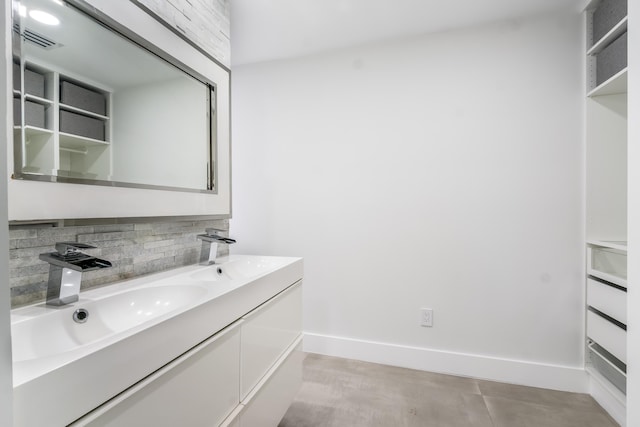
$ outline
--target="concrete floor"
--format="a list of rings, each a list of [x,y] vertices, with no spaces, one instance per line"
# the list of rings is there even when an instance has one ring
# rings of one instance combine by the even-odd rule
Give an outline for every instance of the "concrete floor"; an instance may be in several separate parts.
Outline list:
[[[445,375],[318,355],[308,354],[304,366],[304,382],[295,400],[278,427],[426,427],[463,427],[467,426],[488,427],[609,427],[619,426],[589,395],[548,390]]]

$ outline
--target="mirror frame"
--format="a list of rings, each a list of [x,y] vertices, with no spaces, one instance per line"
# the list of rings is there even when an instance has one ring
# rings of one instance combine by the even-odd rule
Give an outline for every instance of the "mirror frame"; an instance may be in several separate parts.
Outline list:
[[[177,35],[133,2],[114,2],[110,0],[65,0],[71,7],[75,7],[109,28],[117,32],[181,68],[202,82],[215,83],[216,111],[217,121],[212,122],[217,136],[217,143],[214,150],[215,161],[210,163],[215,184],[214,189],[200,190],[133,184],[118,185],[108,180],[105,185],[90,185],[75,178],[58,177],[53,181],[46,179],[9,179],[9,219],[13,221],[63,219],[178,216],[205,216],[219,218],[231,218],[231,136],[230,109],[231,71]],[[13,142],[7,148],[9,175],[14,170]],[[13,123],[9,115],[7,125],[7,141],[13,141]],[[13,41],[12,25],[7,25],[5,29],[5,40]],[[8,89],[12,89],[12,72],[8,70],[5,84]],[[17,14],[16,2],[6,5],[13,8],[12,14]],[[12,111],[12,102],[10,98],[6,102],[8,111]],[[5,43],[6,49],[10,51],[13,43]]]
[[[217,116],[217,84],[190,67],[146,40],[108,16],[95,9],[82,0],[60,0],[64,3],[63,7],[69,7],[84,15],[98,25],[116,35],[145,50],[203,84],[208,89],[207,98],[209,106],[208,116],[211,118],[207,127],[207,158],[208,162],[206,188],[199,189],[161,185],[83,178],[37,174],[22,171],[22,163],[24,156],[22,149],[22,142],[14,137],[14,165],[12,177],[13,179],[68,183],[149,189],[157,189],[169,191],[208,193],[217,194],[217,178],[216,174],[217,152],[216,124]],[[19,28],[20,33],[12,32],[13,57],[23,62],[21,37],[22,27],[21,18],[18,12],[18,8],[13,6],[13,23],[12,28]],[[20,0],[13,0],[14,5]]]

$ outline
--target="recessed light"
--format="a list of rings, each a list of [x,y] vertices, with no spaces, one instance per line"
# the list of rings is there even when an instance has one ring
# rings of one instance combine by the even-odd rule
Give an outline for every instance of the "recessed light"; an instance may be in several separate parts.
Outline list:
[[[35,20],[41,23],[48,25],[57,25],[60,23],[59,19],[50,13],[39,10],[29,10],[29,16]]]

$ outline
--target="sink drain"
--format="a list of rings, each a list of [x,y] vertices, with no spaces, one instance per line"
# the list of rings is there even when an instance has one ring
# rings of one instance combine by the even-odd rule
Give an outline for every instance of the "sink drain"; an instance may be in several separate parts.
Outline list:
[[[89,312],[85,309],[77,309],[73,314],[73,320],[77,323],[85,323],[87,320],[89,316]]]
[[[222,275],[223,271],[222,268],[218,267],[217,270],[218,275]]]

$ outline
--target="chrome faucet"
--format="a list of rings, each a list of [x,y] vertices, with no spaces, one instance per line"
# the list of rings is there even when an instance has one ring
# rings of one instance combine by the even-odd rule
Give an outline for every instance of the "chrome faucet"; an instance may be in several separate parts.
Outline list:
[[[215,264],[217,255],[218,243],[234,244],[236,240],[226,237],[221,236],[219,233],[227,231],[226,230],[211,228],[206,228],[205,234],[197,235],[198,239],[202,240],[202,245],[199,264],[202,265],[208,265]]]
[[[82,273],[88,271],[111,267],[113,265],[109,261],[103,260],[80,252],[81,249],[92,249],[97,247],[91,245],[74,242],[60,242],[55,244],[56,251],[40,254],[38,258],[50,264],[46,301],[47,305],[59,306],[71,303],[77,301],[79,297]]]

